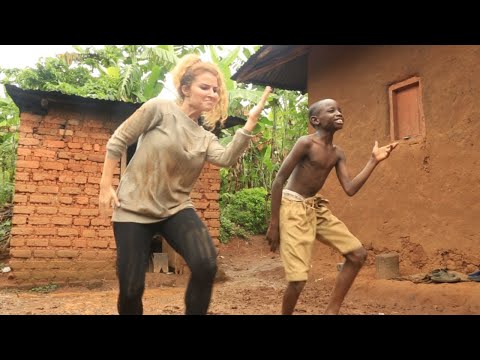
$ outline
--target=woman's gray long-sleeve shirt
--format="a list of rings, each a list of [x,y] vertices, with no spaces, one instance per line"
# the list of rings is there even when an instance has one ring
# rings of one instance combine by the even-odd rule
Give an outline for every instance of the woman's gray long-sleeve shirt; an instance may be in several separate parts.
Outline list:
[[[114,209],[112,220],[116,222],[128,222],[149,223],[158,222],[186,208],[194,208],[190,194],[206,162],[223,167],[233,166],[248,146],[252,136],[243,129],[237,130],[231,142],[225,147],[220,144],[216,136],[193,121],[172,101],[156,98],[146,102],[117,129],[107,143],[107,159],[120,159],[126,147],[138,141],[136,151],[121,178],[117,193],[121,206]]]

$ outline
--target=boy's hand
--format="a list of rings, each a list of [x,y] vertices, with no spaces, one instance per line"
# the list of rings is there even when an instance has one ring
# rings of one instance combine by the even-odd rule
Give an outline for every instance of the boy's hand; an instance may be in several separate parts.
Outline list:
[[[372,151],[372,157],[378,162],[382,161],[389,157],[390,153],[395,149],[399,142],[395,142],[385,146],[379,148],[378,145],[378,141],[375,141],[375,144]]]
[[[277,225],[272,225],[270,222],[269,228],[268,228],[266,237],[270,246],[270,251],[274,252],[278,249],[280,241],[279,234],[279,226]]]

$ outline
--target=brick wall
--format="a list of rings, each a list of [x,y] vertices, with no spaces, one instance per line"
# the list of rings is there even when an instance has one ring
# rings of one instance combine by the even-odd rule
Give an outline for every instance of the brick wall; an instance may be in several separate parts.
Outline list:
[[[50,108],[47,115],[43,116],[22,112],[21,117],[14,200],[12,236],[10,244],[10,264],[16,282],[38,284],[51,282],[60,283],[84,283],[92,281],[115,279],[115,243],[110,219],[100,219],[98,209],[99,184],[102,170],[106,143],[113,132],[129,114],[118,114],[113,118],[110,113],[60,106]],[[202,219],[207,225],[214,240],[218,245],[219,227],[219,205],[220,175],[217,167],[207,164],[192,194],[192,198]],[[114,185],[118,185],[120,170],[118,166]]]

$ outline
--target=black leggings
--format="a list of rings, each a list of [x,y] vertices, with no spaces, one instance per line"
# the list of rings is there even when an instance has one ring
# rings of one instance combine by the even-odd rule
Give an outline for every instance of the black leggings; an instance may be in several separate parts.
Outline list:
[[[186,314],[192,314],[202,315],[207,313],[211,297],[214,280],[217,268],[216,259],[216,251],[211,238],[206,227],[192,208],[187,208],[161,222],[146,224],[127,222],[114,222],[113,227],[117,250],[117,274],[119,281],[119,294],[117,306],[119,314],[143,314],[142,298],[145,286],[145,277],[148,266],[152,239],[156,234],[160,234],[178,254],[184,258],[191,271],[191,275],[185,295]]]

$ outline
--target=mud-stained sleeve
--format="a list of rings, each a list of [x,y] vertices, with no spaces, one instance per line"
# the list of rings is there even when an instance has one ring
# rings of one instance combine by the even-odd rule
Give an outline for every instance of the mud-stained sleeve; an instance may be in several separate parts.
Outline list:
[[[112,159],[120,159],[126,147],[136,142],[140,135],[149,131],[159,124],[162,120],[167,104],[156,99],[150,99],[138,109],[126,120],[118,127],[107,143],[106,147],[107,153],[107,158]]]
[[[250,132],[242,128],[237,130],[231,142],[225,147],[220,144],[217,137],[212,134],[213,138],[209,145],[207,149],[207,161],[215,165],[223,167],[228,167],[233,166],[248,147],[251,139],[253,137]]]

